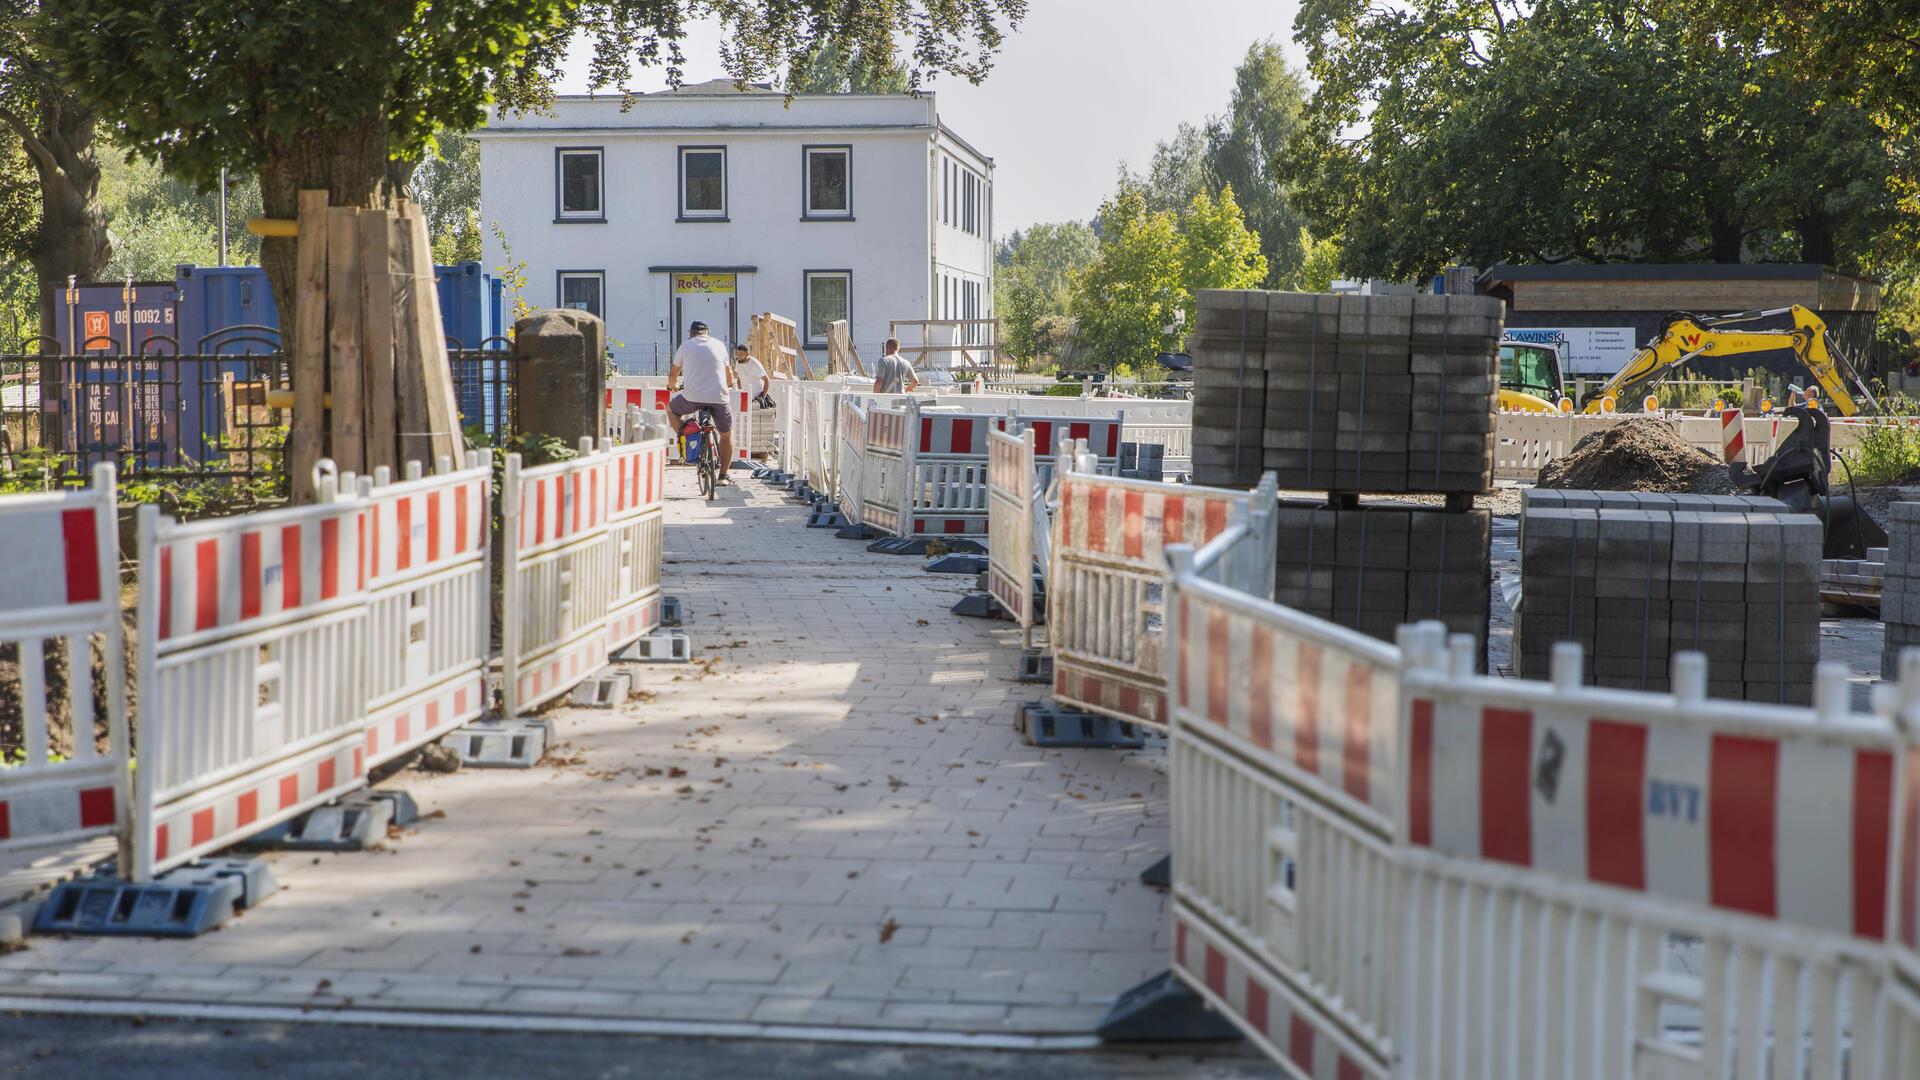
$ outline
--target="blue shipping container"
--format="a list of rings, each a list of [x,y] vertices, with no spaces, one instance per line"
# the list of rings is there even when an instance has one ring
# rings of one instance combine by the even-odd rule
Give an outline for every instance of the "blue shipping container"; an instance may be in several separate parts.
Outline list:
[[[180,350],[183,354],[263,353],[277,351],[279,319],[272,292],[263,269],[257,266],[198,267],[184,264],[175,268],[179,308]]]
[[[131,355],[146,352],[172,353],[171,343],[147,344],[151,338],[173,338],[176,324],[176,287],[170,282],[106,283],[82,283],[70,289],[55,290],[56,333],[61,353],[71,355],[79,351],[114,352]]]

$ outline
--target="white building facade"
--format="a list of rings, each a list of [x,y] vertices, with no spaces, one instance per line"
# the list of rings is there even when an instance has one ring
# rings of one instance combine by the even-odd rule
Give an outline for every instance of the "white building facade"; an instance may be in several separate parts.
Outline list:
[[[827,324],[845,317],[863,358],[874,358],[892,320],[990,318],[993,305],[992,161],[940,124],[933,95],[785,95],[724,82],[635,97],[624,112],[620,96],[560,96],[548,115],[500,115],[474,135],[480,145],[485,266],[524,264],[528,305],[584,308],[605,318],[619,368],[639,374],[663,368],[691,322],[702,321],[728,341],[744,341],[752,314],[768,311],[793,319],[816,367],[825,363]]]

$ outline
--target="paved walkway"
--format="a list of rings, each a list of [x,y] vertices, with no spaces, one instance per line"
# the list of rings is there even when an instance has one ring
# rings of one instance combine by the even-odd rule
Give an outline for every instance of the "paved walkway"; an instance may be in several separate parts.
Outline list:
[[[1116,993],[1165,967],[1170,945],[1165,896],[1134,879],[1167,848],[1163,743],[1143,753],[1034,750],[1010,729],[1013,703],[1041,689],[1013,683],[1017,631],[947,612],[972,579],[924,573],[919,558],[882,556],[802,525],[803,510],[749,479],[710,506],[692,496],[692,474],[676,468],[669,476],[666,583],[689,606],[697,664],[637,667],[644,698],[613,711],[557,710],[562,744],[535,770],[399,776],[429,818],[373,853],[269,856],[283,891],[219,932],[194,940],[41,939],[0,962],[0,993],[270,1005],[474,1011],[655,1020],[746,1021],[979,1032],[1088,1033]]]

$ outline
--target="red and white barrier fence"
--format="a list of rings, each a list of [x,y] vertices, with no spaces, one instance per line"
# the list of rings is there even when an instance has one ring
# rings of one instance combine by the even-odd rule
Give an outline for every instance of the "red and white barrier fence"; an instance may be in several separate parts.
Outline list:
[[[368,502],[367,556],[368,570],[366,767],[370,769],[409,752],[478,717],[489,706],[484,669],[490,649],[489,527],[491,470],[486,453],[471,452],[458,472],[446,460],[432,476],[423,475],[418,462],[407,463],[405,479],[393,484],[384,468],[363,481],[362,495]]]
[[[1008,611],[1021,628],[1024,648],[1032,648],[1032,629],[1036,620],[1033,580],[1035,571],[1035,536],[1037,523],[1046,519],[1043,494],[1037,483],[1033,432],[1029,429],[1016,436],[995,430],[988,433],[989,476],[988,481],[988,593]]]
[[[624,430],[643,438],[617,447],[604,440],[598,448],[583,438],[577,458],[525,469],[518,455],[508,455],[503,484],[503,715],[514,716],[565,693],[607,662],[609,652],[658,626],[661,510],[664,504],[664,468],[669,438],[665,428],[630,418]]]
[[[669,416],[668,405],[672,396],[665,376],[613,376],[606,391],[604,403],[609,423],[608,436],[619,438],[621,431],[613,427],[614,418],[623,416],[632,408],[657,415],[664,425]],[[748,460],[756,447],[756,426],[773,421],[752,407],[752,396],[744,389],[731,389],[728,394],[734,422],[732,437],[735,460]]]
[[[1175,973],[1296,1075],[1432,1078],[1912,1076],[1920,1065],[1920,1000],[1915,997],[1920,807],[1920,652],[1906,669],[1916,682],[1869,717],[1848,712],[1845,672],[1822,668],[1812,710],[1706,699],[1706,662],[1695,653],[1675,657],[1672,695],[1582,687],[1578,646],[1560,646],[1551,683],[1476,676],[1471,639],[1448,641],[1438,623],[1405,628],[1391,647],[1231,588],[1220,568],[1252,534],[1226,533],[1202,550],[1174,549],[1169,663]]]
[[[142,881],[365,784],[367,596],[370,516],[366,500],[337,492],[335,478],[326,476],[318,504],[179,525],[147,505],[139,514],[140,762],[136,771],[137,827],[133,840],[135,880]]]
[[[1161,728],[1168,723],[1164,653],[1167,630],[1163,593],[1166,576],[1165,544],[1206,542],[1222,534],[1232,522],[1246,520],[1249,498],[1246,492],[1131,480],[1098,474],[1096,458],[1083,453],[1075,463],[1072,447],[1061,448],[1047,579],[1049,640],[1054,657],[1054,697],[1069,704]],[[1262,516],[1268,560],[1266,592],[1272,592],[1272,517]],[[1263,484],[1265,504],[1274,501],[1273,485]]]
[[[0,642],[13,644],[20,678],[21,741],[18,758],[0,761],[0,852],[117,834],[121,842],[121,865],[128,865],[131,812],[128,774],[131,760],[126,703],[114,469],[104,463],[93,470],[91,487],[81,490],[0,498],[0,532],[9,538],[8,556],[0,562]],[[61,642],[67,657],[68,685],[64,703],[53,694],[46,678],[47,643]],[[98,744],[93,660],[97,646],[104,685],[99,696],[106,709],[106,746]],[[72,735],[71,753],[59,752],[49,722],[63,703]]]

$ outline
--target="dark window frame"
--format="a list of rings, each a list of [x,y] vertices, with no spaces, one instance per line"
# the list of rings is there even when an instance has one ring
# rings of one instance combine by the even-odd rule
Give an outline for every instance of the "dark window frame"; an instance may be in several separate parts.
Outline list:
[[[730,220],[730,165],[728,147],[723,144],[709,145],[681,145],[676,148],[676,222],[693,223],[726,222]],[[687,156],[690,152],[695,153],[718,152],[721,160],[722,206],[719,211],[689,211],[686,202],[685,168]]]
[[[554,224],[606,224],[607,197],[605,161],[605,147],[600,146],[561,146],[555,148]],[[592,154],[596,160],[598,207],[595,211],[567,211],[564,205],[564,165],[566,156]]]
[[[847,286],[846,312],[845,317],[851,328],[854,313],[852,284],[853,270],[849,268],[810,268],[802,270],[803,316],[802,330],[805,334],[805,343],[810,346],[826,345],[827,337],[824,333],[817,338],[812,335],[812,324],[813,300],[811,287],[814,277],[837,276],[844,278]]]
[[[852,144],[804,144],[801,148],[802,160],[801,179],[802,197],[800,221],[855,221],[852,191]],[[816,152],[841,153],[845,161],[845,175],[846,207],[844,211],[818,211],[811,205],[811,162]]]
[[[605,322],[607,318],[606,309],[609,297],[607,288],[606,273],[604,269],[561,269],[555,271],[555,306],[559,308],[567,308],[564,286],[567,278],[572,277],[577,278],[590,277],[597,278],[599,285],[599,300],[602,311],[594,313]]]

